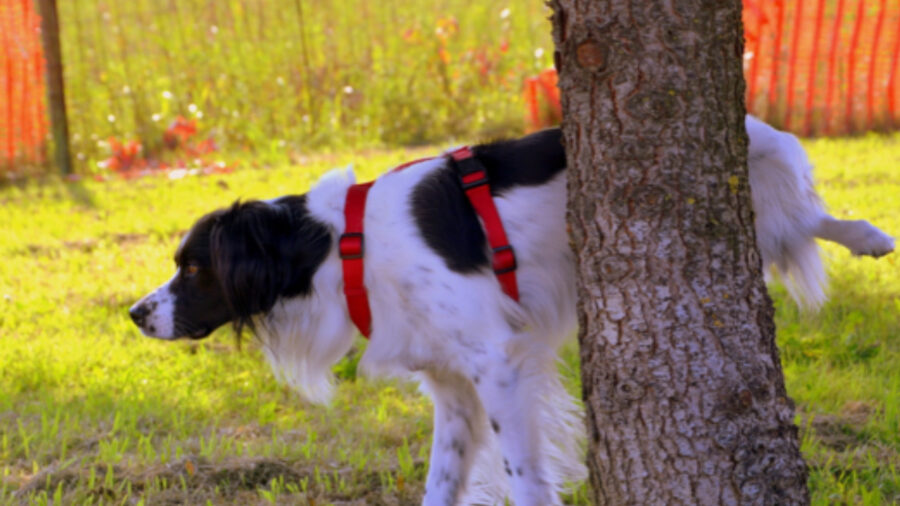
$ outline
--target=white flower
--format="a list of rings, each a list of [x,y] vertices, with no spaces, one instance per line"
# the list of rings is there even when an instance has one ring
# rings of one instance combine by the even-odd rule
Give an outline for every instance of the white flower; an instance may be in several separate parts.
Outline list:
[[[180,179],[186,176],[187,174],[187,170],[183,169],[175,169],[171,171],[170,171],[167,177],[171,180],[175,180]]]
[[[510,10],[509,8],[504,8],[501,12],[500,14],[500,18],[503,19],[507,19],[510,15]]]

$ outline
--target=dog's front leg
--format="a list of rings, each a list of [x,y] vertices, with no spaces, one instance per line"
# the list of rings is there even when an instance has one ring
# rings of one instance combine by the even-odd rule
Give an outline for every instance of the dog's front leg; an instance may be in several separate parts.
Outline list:
[[[477,446],[483,438],[482,430],[485,425],[484,414],[477,395],[468,379],[460,375],[443,372],[429,372],[424,375],[424,386],[431,396],[434,406],[434,430],[428,476],[426,482],[426,492],[422,503],[427,506],[455,506],[466,486],[474,455],[477,453]]]
[[[509,478],[515,506],[545,506],[561,504],[547,473],[545,457],[542,452],[538,408],[540,404],[539,393],[544,390],[531,382],[540,380],[541,375],[531,373],[527,366],[515,363],[504,353],[485,355],[484,361],[475,364],[476,370],[484,372],[475,386],[488,417],[491,428],[499,439],[503,458],[504,470]]]

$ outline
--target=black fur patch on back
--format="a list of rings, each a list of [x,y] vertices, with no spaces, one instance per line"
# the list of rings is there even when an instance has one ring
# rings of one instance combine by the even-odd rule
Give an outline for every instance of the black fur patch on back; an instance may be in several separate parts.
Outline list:
[[[411,196],[412,213],[420,233],[428,246],[441,256],[452,271],[463,273],[473,272],[489,265],[486,237],[472,206],[465,195],[456,172],[451,166],[453,162],[447,156],[447,166],[437,170],[423,179],[414,189]],[[499,142],[475,146],[472,151],[487,171],[490,182],[492,195],[497,196],[518,186],[534,186],[547,183],[565,168],[566,162],[560,129],[548,129],[517,140]]]
[[[464,273],[475,271],[487,264],[486,247],[486,238],[474,210],[464,194],[457,175],[450,167],[444,167],[427,176],[415,188],[411,197],[412,212],[420,233],[429,247],[441,256],[451,270]]]
[[[566,157],[560,128],[540,131],[519,139],[503,141],[475,146],[472,151],[487,170],[490,181],[492,195],[497,196],[517,186],[535,186],[549,182],[552,178],[566,168]]]

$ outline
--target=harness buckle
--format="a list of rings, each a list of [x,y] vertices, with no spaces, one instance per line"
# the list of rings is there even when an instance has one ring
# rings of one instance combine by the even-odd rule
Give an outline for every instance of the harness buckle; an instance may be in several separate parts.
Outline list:
[[[353,260],[362,258],[364,250],[364,237],[363,233],[355,232],[341,234],[339,241],[339,255],[342,260]]]
[[[499,275],[511,272],[517,269],[517,262],[514,251],[510,245],[503,245],[492,249],[493,253],[492,266],[495,274]]]
[[[468,190],[475,187],[489,184],[488,176],[484,167],[475,157],[469,148],[465,147],[451,153],[451,158],[455,161],[457,172],[464,190]]]
[[[472,188],[488,184],[489,180],[484,170],[478,170],[477,171],[460,175],[460,179],[464,192]]]

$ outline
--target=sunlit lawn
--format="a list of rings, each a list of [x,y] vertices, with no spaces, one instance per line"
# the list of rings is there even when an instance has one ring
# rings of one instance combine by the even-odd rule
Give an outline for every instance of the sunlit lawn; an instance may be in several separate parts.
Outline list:
[[[239,198],[268,197],[304,191],[326,169],[355,161],[357,173],[366,178],[421,152],[397,151],[308,160],[299,166],[240,171],[229,175],[128,181],[69,183],[52,182],[0,189],[0,254],[0,381],[0,502],[145,504],[206,503],[413,504],[421,497],[430,436],[430,406],[412,385],[355,378],[353,356],[336,367],[342,382],[331,407],[308,406],[274,380],[251,340],[238,349],[229,331],[221,331],[202,343],[166,343],[140,337],[126,315],[130,303],[172,275],[172,255],[181,233],[201,214]],[[886,504],[900,501],[900,269],[896,253],[881,260],[855,259],[836,247],[826,246],[832,278],[832,299],[819,315],[800,315],[779,286],[774,288],[779,334],[789,391],[798,404],[814,498],[817,503]],[[820,191],[837,217],[868,218],[891,234],[900,236],[900,136],[807,142],[817,168]],[[570,344],[564,366],[575,390],[575,354]],[[584,504],[583,490],[570,500]]]

